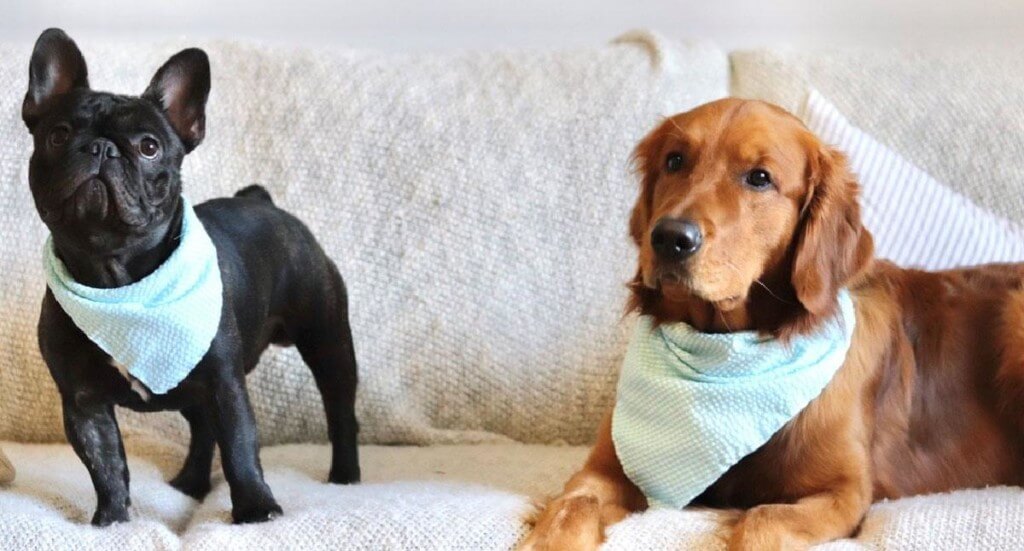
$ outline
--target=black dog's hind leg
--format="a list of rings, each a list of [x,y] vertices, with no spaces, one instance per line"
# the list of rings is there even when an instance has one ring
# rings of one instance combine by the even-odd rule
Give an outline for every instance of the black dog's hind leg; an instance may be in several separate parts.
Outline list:
[[[97,495],[97,508],[91,522],[97,526],[106,526],[116,522],[127,522],[129,518],[130,497],[129,490],[129,474],[120,432],[112,404],[78,405],[74,399],[63,399],[63,412],[66,435],[73,448],[88,470]]]
[[[171,485],[183,493],[201,501],[209,492],[211,488],[210,478],[216,440],[214,429],[210,420],[200,407],[190,407],[180,411],[190,426],[190,443],[187,457],[179,473],[170,481]]]
[[[351,331],[348,320],[344,287],[339,276],[335,273],[335,289],[340,293],[335,308],[326,308],[307,330],[297,332],[295,343],[305,363],[310,367],[323,400],[330,440],[332,444],[332,463],[328,479],[332,483],[348,484],[360,482],[360,470],[357,445],[358,425],[355,414],[355,402],[358,373]]]

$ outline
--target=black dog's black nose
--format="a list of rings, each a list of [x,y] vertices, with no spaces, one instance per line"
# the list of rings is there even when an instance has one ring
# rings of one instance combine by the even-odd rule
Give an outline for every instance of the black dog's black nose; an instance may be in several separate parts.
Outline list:
[[[110,140],[103,138],[98,138],[91,143],[90,152],[95,156],[101,156],[104,158],[116,158],[120,157],[120,152],[115,144]]]
[[[669,218],[662,218],[656,224],[652,231],[650,237],[652,246],[659,259],[667,261],[680,261],[692,255],[698,251],[702,243],[702,234],[699,226],[694,221]]]

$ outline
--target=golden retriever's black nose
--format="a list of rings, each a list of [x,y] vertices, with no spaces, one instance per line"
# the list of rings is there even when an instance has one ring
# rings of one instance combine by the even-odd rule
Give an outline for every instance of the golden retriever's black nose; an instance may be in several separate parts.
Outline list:
[[[652,230],[650,238],[653,249],[660,260],[674,262],[684,260],[698,251],[702,243],[702,234],[699,226],[694,221],[669,218],[661,218]]]

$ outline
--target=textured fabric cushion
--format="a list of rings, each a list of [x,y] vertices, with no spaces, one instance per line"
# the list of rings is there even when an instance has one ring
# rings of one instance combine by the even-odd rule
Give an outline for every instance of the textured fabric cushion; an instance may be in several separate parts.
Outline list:
[[[266,524],[238,526],[230,524],[230,495],[219,469],[215,471],[213,492],[200,504],[164,483],[177,471],[183,454],[154,443],[129,454],[132,488],[132,522],[98,530],[88,525],[96,502],[88,474],[68,445],[2,443],[20,469],[16,483],[0,493],[0,549],[67,549],[70,544],[76,549],[317,549],[375,550],[384,549],[509,549],[526,533],[525,519],[532,509],[532,500],[556,491],[583,461],[587,448],[511,444],[425,447],[362,447],[364,483],[352,487],[324,484],[330,461],[330,448],[325,445],[293,445],[264,448],[261,457],[267,480],[286,514]]]
[[[858,126],[939,180],[959,191],[983,207],[1007,219],[1024,223],[1024,164],[1018,160],[1024,157],[1024,50],[1008,44],[996,49],[848,50],[803,51],[776,49],[732,52],[732,95],[770,100],[795,113],[803,106],[809,89],[815,87]]]
[[[172,474],[174,460],[160,456],[157,448],[149,448],[151,453],[144,458],[134,455],[129,456],[134,521],[98,531],[89,524],[96,505],[95,491],[85,467],[68,445],[34,445],[3,443],[18,471],[18,475],[14,482],[0,493],[0,549],[105,549],[130,550],[179,549],[178,533],[185,528],[194,508],[194,501],[163,482]]]
[[[453,55],[388,55],[350,51],[295,51],[226,43],[201,44],[211,56],[213,81],[207,120],[207,141],[184,161],[184,189],[194,201],[230,194],[253,181],[267,186],[277,203],[306,221],[347,279],[360,377],[358,408],[363,442],[586,441],[609,403],[625,336],[618,323],[634,258],[626,233],[628,210],[637,191],[627,167],[631,147],[661,117],[727,94],[728,66],[724,52],[703,44],[683,44],[636,32],[606,47],[559,52],[468,53]],[[0,437],[24,441],[55,441],[64,438],[54,386],[39,357],[34,331],[43,287],[39,253],[46,230],[35,214],[26,182],[31,140],[18,117],[32,44],[0,45],[0,111],[8,115],[0,120],[0,214],[0,295],[5,309],[0,326]],[[313,380],[294,349],[271,349],[248,382],[264,443],[326,440],[324,414]],[[159,64],[188,42],[159,45],[82,42],[94,88],[139,94]],[[131,435],[154,435],[182,443],[187,434],[179,415],[120,413],[123,429]]]
[[[364,550],[395,549],[510,549],[527,531],[524,520],[532,510],[532,500],[556,491],[582,462],[587,450],[579,447],[552,447],[509,444],[497,445],[439,446],[420,448],[363,447],[361,451],[365,462],[363,483],[352,488],[323,484],[330,457],[327,446],[309,445],[288,445],[265,450],[262,457],[267,479],[286,514],[272,523],[244,526],[229,525],[230,500],[227,485],[222,483],[197,509],[183,537],[185,548],[202,550],[287,548]]]
[[[1024,261],[1024,228],[974,204],[971,200],[930,176],[850,123],[835,107],[816,90],[812,90],[801,115],[809,129],[825,141],[845,152],[862,188],[861,202],[865,225],[874,235],[877,255],[902,265],[936,269],[995,262]]]
[[[286,514],[267,524],[231,526],[228,492],[221,476],[215,475],[213,493],[199,505],[162,482],[173,474],[181,459],[154,445],[129,456],[132,473],[133,522],[98,531],[86,525],[95,502],[87,474],[67,445],[32,445],[3,443],[22,471],[12,488],[0,493],[0,549],[66,549],[72,541],[76,549],[174,549],[223,551],[237,549],[332,549],[509,550],[525,534],[532,501],[557,491],[586,455],[587,448],[511,444],[417,447],[364,446],[360,452],[367,460],[363,485],[346,487],[323,484],[330,456],[326,445],[290,445],[264,448],[261,459],[268,479]],[[874,504],[855,538],[840,540],[816,548],[831,551],[863,550],[1016,549],[1024,538],[1024,489],[1002,487],[904,499]],[[658,509],[631,516],[609,529],[606,551],[725,550],[732,513],[718,511]]]

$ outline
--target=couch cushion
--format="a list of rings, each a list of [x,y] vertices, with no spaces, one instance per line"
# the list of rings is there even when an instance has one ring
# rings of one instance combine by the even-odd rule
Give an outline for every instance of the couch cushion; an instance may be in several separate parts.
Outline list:
[[[998,48],[868,50],[864,49],[801,51],[790,49],[764,49],[731,53],[733,95],[764,99],[797,113],[811,88],[816,88],[856,125],[900,153],[940,181],[945,182],[984,207],[1008,219],[1024,222],[1024,163],[1016,161],[1024,155],[1024,52],[1017,46],[1008,45]]]
[[[971,200],[918,168],[862,130],[850,124],[844,115],[817,91],[812,89],[805,107],[800,114],[809,129],[826,142],[838,148],[846,154],[852,169],[857,175],[861,188],[860,200],[864,223],[874,236],[876,255],[902,265],[933,270],[996,262],[1024,262],[1024,228],[975,204]]]
[[[3,446],[17,469],[17,479],[0,493],[0,549],[68,549],[126,550],[178,549],[180,545],[178,533],[185,528],[195,507],[195,501],[180,493],[163,481],[172,475],[174,461],[169,461],[154,449],[149,456],[129,455],[133,521],[99,530],[89,524],[96,506],[96,496],[88,473],[69,445],[34,445],[4,442]]]
[[[631,147],[660,117],[724,95],[728,84],[726,54],[706,44],[683,44],[645,33],[632,33],[608,46],[567,51],[399,55],[339,50],[291,50],[230,43],[198,43],[210,53],[214,78],[207,117],[207,139],[184,163],[184,190],[195,201],[229,194],[254,181],[267,186],[278,204],[306,221],[338,264],[348,284],[361,382],[358,402],[363,442],[460,442],[504,439],[581,442],[588,440],[610,397],[623,341],[619,320],[634,255],[626,238],[627,214],[636,190],[627,166]],[[37,441],[63,438],[54,388],[36,350],[35,327],[43,287],[39,255],[46,230],[35,214],[27,185],[28,135],[17,115],[23,97],[31,43],[0,46],[0,110],[10,115],[1,119],[0,186],[0,294],[6,311],[0,329],[0,386],[7,394],[0,408],[0,437]],[[326,430],[316,386],[294,349],[272,349],[248,382],[265,443],[325,440]],[[81,42],[94,88],[140,93],[159,64],[190,41],[162,44]],[[122,415],[125,431],[154,433],[183,443],[186,425],[175,415]]]
[[[509,444],[498,445],[440,446],[422,448],[366,446],[361,451],[364,468],[363,484],[348,487],[323,484],[330,449],[317,445],[289,445],[263,450],[262,459],[267,478],[286,514],[267,525],[230,526],[230,498],[227,485],[222,483],[199,507],[183,537],[186,548],[204,550],[282,548],[368,550],[387,549],[510,549],[525,533],[524,519],[531,510],[531,500],[555,492],[582,462],[587,450],[579,447],[554,447]]]
[[[219,468],[215,468],[213,492],[200,504],[166,484],[180,466],[185,451],[153,444],[137,446],[129,453],[133,521],[100,530],[88,525],[97,501],[87,472],[68,445],[1,443],[18,469],[18,479],[0,494],[0,549],[65,549],[71,541],[77,549],[253,549],[276,548],[328,549],[509,549],[525,532],[524,518],[531,510],[532,499],[555,492],[583,461],[587,448],[514,444],[424,447],[362,446],[363,484],[351,486],[325,484],[331,453],[327,445],[290,445],[266,448],[260,453],[266,478],[286,515],[266,524],[235,526],[230,524],[230,495]]]
[[[86,472],[67,445],[28,445],[1,442],[20,471],[13,488],[0,493],[0,549],[65,549],[72,540],[79,549],[193,549],[210,550],[291,548],[365,550],[392,549],[444,549],[509,550],[525,533],[533,502],[555,493],[586,457],[587,448],[509,444],[414,447],[363,446],[364,482],[354,487],[324,484],[330,456],[326,445],[289,445],[264,448],[261,455],[266,477],[286,514],[266,524],[231,526],[229,492],[218,469],[212,494],[201,504],[179,494],[164,482],[174,474],[184,454],[154,445],[130,453],[133,507],[133,522],[97,530],[87,525],[96,501]],[[1024,489],[1002,487],[917,497],[874,504],[856,536],[819,547],[831,551],[889,549],[1017,549],[1024,536],[1019,520],[1024,514]],[[725,549],[732,513],[707,510],[658,510],[633,515],[609,529],[606,551],[701,549]]]

